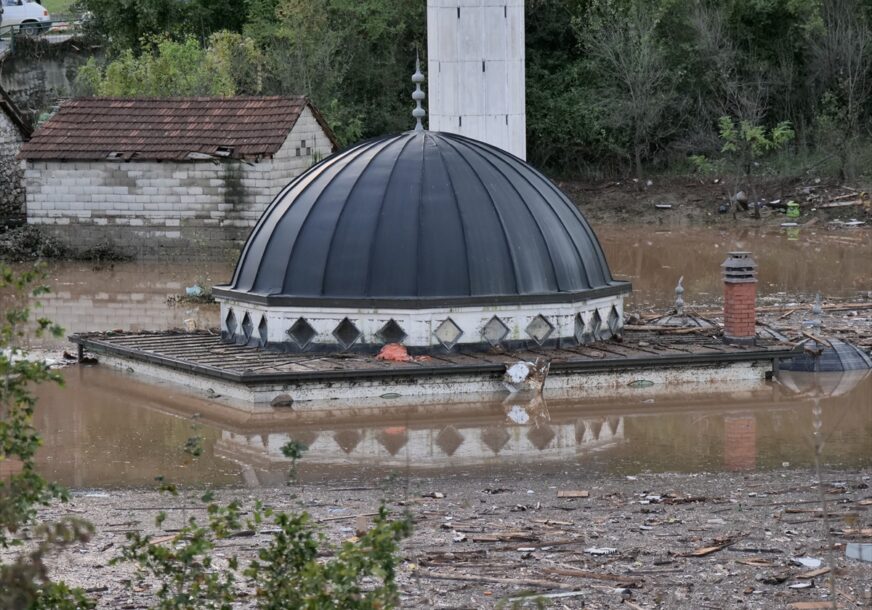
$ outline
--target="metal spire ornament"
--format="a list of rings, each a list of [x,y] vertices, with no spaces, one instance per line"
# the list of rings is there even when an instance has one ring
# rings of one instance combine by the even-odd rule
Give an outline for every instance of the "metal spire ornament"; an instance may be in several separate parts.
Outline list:
[[[685,316],[684,307],[685,303],[683,297],[685,290],[682,284],[683,280],[683,276],[681,276],[678,281],[675,291],[676,298],[675,303],[675,315],[683,317]]]
[[[425,98],[425,94],[420,85],[426,80],[420,70],[420,62],[418,53],[416,51],[416,70],[412,77],[412,81],[416,87],[412,94],[412,98],[416,103],[416,108],[412,111],[412,115],[416,120],[415,132],[424,131],[422,120],[426,115],[426,113],[422,106],[422,102]]]

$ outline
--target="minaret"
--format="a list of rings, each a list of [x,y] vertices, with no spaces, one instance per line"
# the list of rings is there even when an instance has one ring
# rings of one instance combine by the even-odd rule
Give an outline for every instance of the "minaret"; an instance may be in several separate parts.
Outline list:
[[[524,0],[427,0],[428,37],[429,129],[460,134],[500,147],[521,158],[526,159]]]

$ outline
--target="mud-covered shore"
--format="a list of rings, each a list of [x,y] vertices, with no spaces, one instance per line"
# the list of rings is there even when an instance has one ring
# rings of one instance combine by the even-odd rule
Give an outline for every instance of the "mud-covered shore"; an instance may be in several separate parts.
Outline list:
[[[869,230],[872,225],[872,208],[867,185],[842,185],[819,180],[801,181],[794,179],[767,179],[759,184],[755,193],[747,192],[731,178],[653,177],[645,182],[631,179],[597,183],[573,181],[557,181],[557,185],[570,197],[593,225],[606,223],[631,225],[648,224],[675,226],[759,227],[778,227],[786,223],[800,227],[815,227],[820,230]],[[799,216],[787,216],[788,202],[797,202]],[[737,193],[743,203],[737,204],[735,200]],[[759,219],[755,214],[754,207],[759,207]]]
[[[839,608],[871,607],[872,601],[872,564],[845,558],[848,542],[872,542],[872,465],[860,471],[824,472],[822,489],[813,472],[782,469],[766,472],[675,474],[643,474],[633,477],[593,477],[578,471],[497,479],[482,475],[427,478],[400,476],[372,484],[355,480],[263,490],[235,489],[217,491],[217,502],[239,499],[249,511],[256,497],[277,510],[308,511],[333,543],[348,539],[367,523],[383,501],[397,517],[408,511],[414,521],[413,534],[403,542],[398,580],[404,608],[480,608],[513,607],[515,597],[548,595],[546,608],[790,608],[792,603],[826,601],[830,596],[830,575],[834,576]],[[55,560],[53,575],[89,590],[100,608],[146,608],[156,585],[131,588],[124,583],[134,575],[131,565],[108,565],[124,543],[127,531],[136,530],[164,538],[190,516],[205,517],[199,489],[172,497],[145,490],[76,491],[70,503],[44,511],[43,518],[78,516],[94,522],[98,534]],[[271,538],[268,526],[252,535],[219,541],[215,557],[219,564],[236,555],[245,563]],[[252,607],[251,590],[243,577],[238,582],[239,607]],[[832,551],[828,543],[820,497],[826,498]],[[155,527],[154,518],[161,509],[170,515],[161,528]]]

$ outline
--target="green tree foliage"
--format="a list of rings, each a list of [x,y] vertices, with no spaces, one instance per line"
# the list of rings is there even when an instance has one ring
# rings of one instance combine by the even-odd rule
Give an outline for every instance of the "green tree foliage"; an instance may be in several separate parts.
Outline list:
[[[152,40],[138,56],[128,49],[102,68],[93,57],[79,72],[76,81],[77,92],[81,95],[136,97],[255,94],[260,92],[262,80],[262,58],[259,50],[251,40],[230,32],[218,32],[209,38],[209,45],[205,48],[191,36],[179,42],[163,37]]]
[[[847,178],[861,168],[849,162],[858,148],[868,144],[872,113],[872,1],[862,0],[526,0],[528,151],[531,162],[557,172],[601,174],[641,173],[685,162],[691,154],[715,161],[722,146],[719,119],[724,115],[769,129],[787,119],[795,132],[795,150],[820,150],[838,160],[838,171]],[[136,94],[145,89],[167,90],[140,79],[134,65],[142,55],[155,56],[156,39],[182,45],[191,77],[177,80],[177,95],[191,91],[307,95],[320,107],[343,144],[410,128],[409,79],[416,49],[426,54],[426,3],[387,0],[260,0],[207,2],[203,0],[83,0],[111,41],[118,75],[92,64],[82,69],[81,83],[120,82],[110,89]],[[200,72],[216,74],[211,87],[197,79]],[[198,41],[206,51],[198,56],[187,41]]]
[[[62,383],[62,378],[42,361],[28,358],[20,346],[27,333],[61,335],[62,330],[45,318],[31,320],[30,300],[45,295],[48,289],[39,284],[43,274],[39,268],[18,273],[5,266],[0,266],[0,288],[5,294],[7,306],[0,322],[0,548],[6,557],[0,565],[0,608],[21,608],[27,610],[84,610],[94,606],[82,591],[51,581],[45,561],[50,556],[74,544],[87,541],[93,531],[89,524],[73,519],[50,523],[36,523],[36,515],[39,508],[57,500],[66,500],[66,490],[45,481],[36,471],[35,455],[42,442],[32,422],[36,400],[32,393],[34,383]],[[18,554],[9,554],[13,549],[23,547],[26,537],[29,545]]]
[[[247,17],[247,2],[243,0],[78,0],[78,8],[91,14],[89,24],[95,32],[105,36],[116,50],[132,50],[137,54],[142,43],[163,36],[182,38],[193,36],[204,43],[214,32],[222,30],[241,32]]]

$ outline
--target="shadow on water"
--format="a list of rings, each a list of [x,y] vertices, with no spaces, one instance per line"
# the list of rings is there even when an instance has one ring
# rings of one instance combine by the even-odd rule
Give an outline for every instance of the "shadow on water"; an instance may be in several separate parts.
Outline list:
[[[791,384],[769,383],[751,391],[728,393],[642,393],[638,399],[557,400],[529,402],[527,397],[482,401],[469,397],[442,404],[400,404],[383,410],[344,408],[306,412],[287,409],[267,409],[250,412],[187,394],[172,386],[147,384],[101,366],[67,369],[67,389],[41,387],[38,425],[47,440],[38,460],[43,473],[73,487],[137,487],[151,484],[156,473],[185,485],[282,485],[289,465],[280,448],[292,439],[309,447],[298,468],[300,481],[368,480],[400,471],[413,475],[473,473],[480,470],[496,477],[525,473],[574,472],[627,475],[647,471],[661,472],[744,471],[810,466],[814,461],[813,422],[814,393]],[[826,445],[822,456],[827,465],[840,468],[868,467],[872,461],[872,375],[849,381],[824,381],[822,385],[841,388],[820,398]],[[194,461],[182,449],[192,434],[202,437],[203,455]]]

